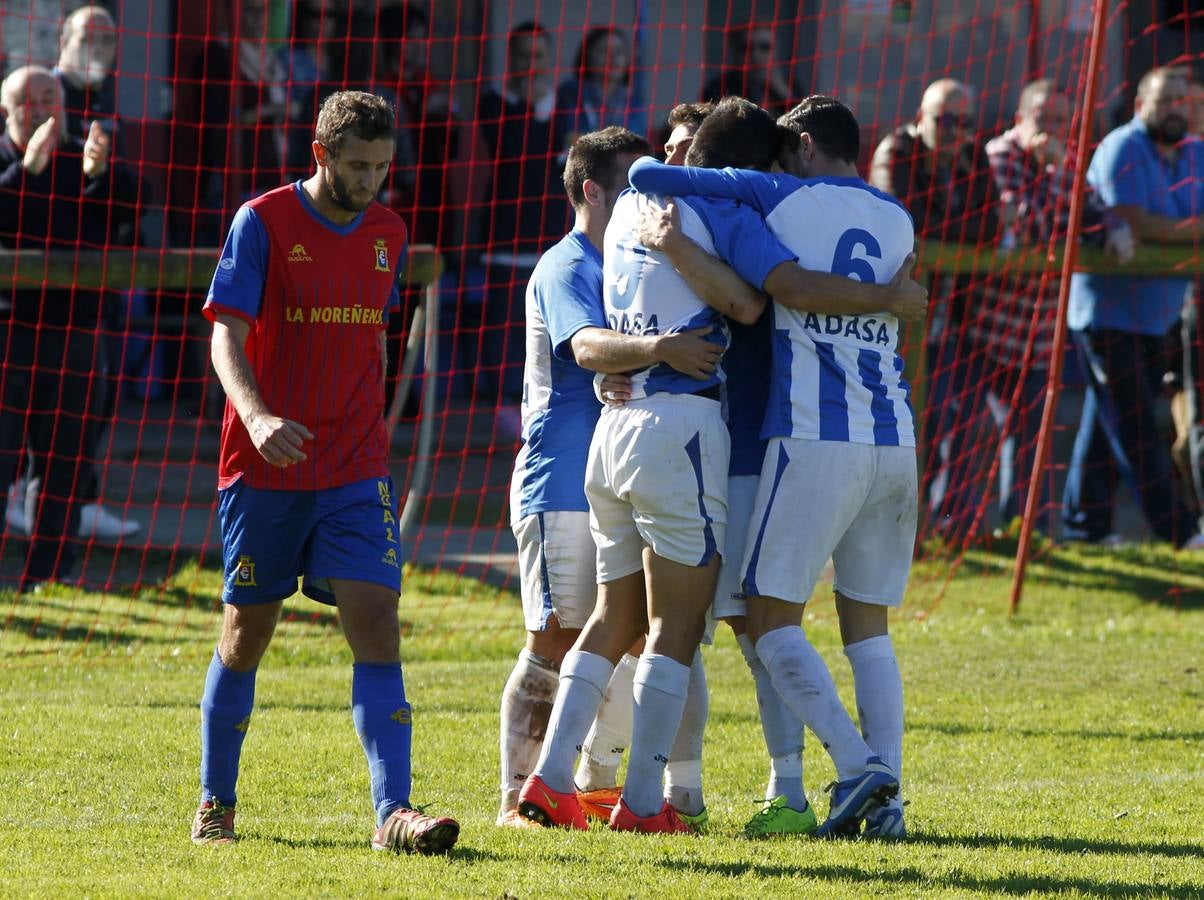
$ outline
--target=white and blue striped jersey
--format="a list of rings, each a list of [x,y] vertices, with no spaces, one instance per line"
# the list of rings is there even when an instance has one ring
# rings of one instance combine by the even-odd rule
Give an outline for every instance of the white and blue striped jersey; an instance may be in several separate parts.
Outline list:
[[[667,334],[711,326],[712,330],[705,338],[726,347],[730,336],[724,317],[697,296],[662,253],[646,249],[635,240],[631,230],[647,204],[658,205],[658,200],[627,190],[618,199],[604,237],[604,306],[609,328],[627,334]],[[773,237],[759,214],[742,203],[694,197],[678,204],[682,230],[707,252],[724,260],[745,280],[760,288],[771,270],[784,261],[794,261],[796,257]],[[722,369],[706,380],[696,379],[661,364],[631,374],[633,400],[657,393],[698,393],[723,383]]]
[[[589,511],[584,489],[588,449],[601,409],[593,389],[593,373],[576,365],[570,342],[572,335],[584,327],[606,327],[602,304],[602,256],[583,232],[574,230],[542,255],[529,280],[525,295],[526,351],[522,405],[522,445],[516,459],[511,488],[511,518],[514,523],[532,514],[555,511]]]
[[[914,421],[902,358],[898,352],[898,321],[886,313],[856,316],[808,313],[773,304],[773,350],[774,372],[762,435],[766,438],[783,436],[882,445],[915,446]],[[641,190],[676,195],[696,194],[737,199],[758,209],[775,235],[797,255],[802,268],[844,275],[864,282],[887,283],[914,248],[914,230],[910,216],[900,202],[855,177],[802,179],[785,174],[731,169],[718,170],[668,166],[643,158],[631,168],[631,183]]]

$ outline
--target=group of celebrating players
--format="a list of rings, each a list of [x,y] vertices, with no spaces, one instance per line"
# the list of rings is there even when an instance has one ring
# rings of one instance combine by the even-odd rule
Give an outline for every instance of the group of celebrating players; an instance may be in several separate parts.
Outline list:
[[[616,831],[697,832],[707,825],[701,762],[708,696],[699,643],[712,640],[717,619],[731,625],[752,674],[771,766],[764,808],[746,825],[746,833],[901,838],[902,688],[886,611],[902,602],[918,514],[914,429],[898,346],[898,322],[924,318],[928,293],[910,278],[913,226],[903,206],[856,176],[860,129],[851,111],[834,99],[814,95],[779,120],[740,97],[675,108],[665,165],[646,158],[650,145],[627,129],[612,127],[580,136],[569,153],[563,181],[576,214],[574,229],[542,257],[527,288],[523,439],[510,490],[527,639],[501,697],[502,826],[587,828],[587,816],[605,818]],[[342,91],[323,102],[313,144],[316,173],[244,204],[231,226],[204,309],[214,324],[211,356],[227,396],[219,466],[219,501],[225,574],[222,628],[201,701],[201,798],[191,835],[201,845],[233,842],[239,755],[251,720],[256,675],[285,599],[296,591],[335,605],[354,658],[351,711],[368,763],[376,821],[374,849],[445,853],[459,838],[455,820],[425,814],[409,801],[411,714],[402,682],[397,615],[401,562],[383,419],[384,315],[398,305],[396,282],[408,234],[400,219],[375,201],[393,156],[394,113],[382,97]],[[861,733],[840,701],[828,669],[801,629],[803,608],[831,557],[841,634],[853,672]],[[838,772],[826,821],[819,825],[802,786],[803,726],[821,739]],[[628,754],[625,784],[616,786],[623,750]]]
[[[615,830],[690,833],[707,827],[701,761],[708,695],[699,643],[711,641],[715,619],[731,625],[753,677],[771,766],[765,806],[744,828],[748,835],[809,834],[898,838],[905,835],[900,783],[904,705],[898,666],[887,628],[887,609],[902,602],[914,545],[917,505],[914,425],[898,345],[898,322],[925,316],[927,292],[910,278],[914,237],[911,218],[898,201],[868,186],[856,173],[860,128],[850,109],[832,98],[814,95],[778,121],[741,97],[674,109],[665,165],[646,158],[648,143],[617,126],[577,138],[563,180],[576,214],[575,228],[540,260],[527,289],[523,438],[510,489],[528,639],[505,687],[501,703],[502,825],[587,828],[587,817],[602,818]],[[840,701],[828,669],[801,629],[803,608],[831,557],[841,634],[853,670],[861,733]],[[819,825],[802,786],[803,726],[817,734],[837,768],[828,817]],[[616,787],[619,755],[628,748],[626,781]]]

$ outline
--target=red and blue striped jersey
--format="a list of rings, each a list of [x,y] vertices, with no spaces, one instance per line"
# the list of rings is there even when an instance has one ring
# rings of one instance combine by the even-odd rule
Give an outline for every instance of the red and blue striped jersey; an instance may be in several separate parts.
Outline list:
[[[257,489],[318,490],[387,474],[387,438],[383,420],[384,382],[381,342],[389,313],[399,307],[397,281],[407,242],[406,226],[398,216],[376,202],[347,225],[339,226],[318,213],[298,182],[269,192],[245,204],[236,214],[214,275],[203,312],[213,321],[219,313],[239,317],[252,326],[245,348],[258,389],[270,413],[302,423],[315,436],[302,447],[308,459],[285,468],[269,465],[258,452],[228,399],[222,427],[218,484],[222,489],[242,479]]]

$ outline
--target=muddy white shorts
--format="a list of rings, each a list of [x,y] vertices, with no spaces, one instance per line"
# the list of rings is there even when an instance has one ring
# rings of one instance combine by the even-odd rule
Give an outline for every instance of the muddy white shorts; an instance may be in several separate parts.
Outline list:
[[[752,531],[742,565],[745,593],[801,603],[807,602],[829,556],[835,569],[834,590],[856,601],[898,607],[903,599],[912,561],[917,519],[917,476],[915,448],[776,437],[769,442],[752,518]]]

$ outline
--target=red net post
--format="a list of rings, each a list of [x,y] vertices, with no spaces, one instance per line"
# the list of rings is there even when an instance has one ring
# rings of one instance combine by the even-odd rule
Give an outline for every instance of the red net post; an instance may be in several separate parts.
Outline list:
[[[1101,64],[1103,57],[1106,19],[1104,2],[1093,3],[1091,32],[1086,68],[1085,102],[1080,113],[1074,181],[1069,200],[1070,223],[1066,236],[1052,348],[1052,359],[1035,453],[1033,472],[1025,504],[1015,564],[1009,610],[1013,615],[1019,608],[1031,543],[1031,537],[1041,503],[1041,478],[1050,450],[1067,338],[1067,314],[1071,277],[1077,263],[1080,230],[1086,185],[1087,153],[1090,146]]]

